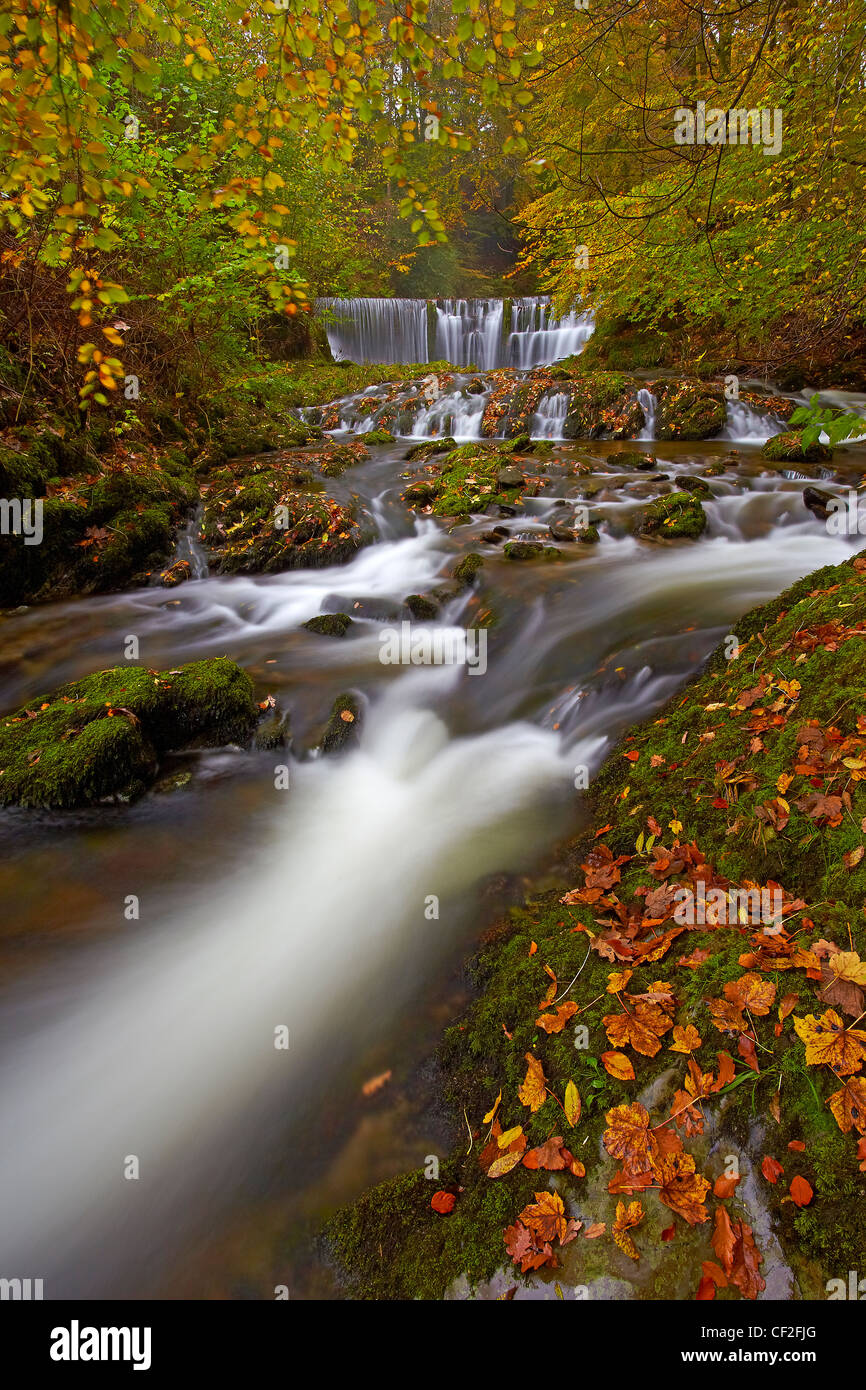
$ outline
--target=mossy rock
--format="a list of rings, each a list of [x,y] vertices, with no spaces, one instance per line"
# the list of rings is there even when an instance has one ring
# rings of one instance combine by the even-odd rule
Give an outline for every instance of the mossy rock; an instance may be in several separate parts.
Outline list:
[[[472,585],[476,576],[483,566],[484,562],[482,556],[476,552],[470,552],[461,559],[452,572],[453,579],[464,588]]]
[[[438,439],[431,440],[411,446],[404,455],[405,461],[425,461],[438,454],[451,452],[457,447],[456,442],[451,436]]]
[[[224,478],[220,474],[205,496],[202,538],[208,549],[211,570],[226,573],[273,573],[301,567],[319,568],[348,562],[373,537],[371,531],[361,529],[352,509],[323,493],[307,490],[311,475],[290,459],[282,455],[259,472],[229,470]]]
[[[638,524],[639,534],[648,537],[682,538],[697,539],[706,528],[707,518],[700,501],[689,493],[680,492],[667,495],[651,504]]]
[[[396,436],[386,429],[375,429],[359,435],[359,438],[368,446],[386,445],[396,443]]]
[[[722,388],[710,389],[704,383],[685,382],[670,383],[659,389],[659,403],[655,431],[657,440],[702,440],[720,433],[726,422],[726,406]]]
[[[640,452],[623,450],[608,456],[608,462],[615,467],[629,470],[650,471],[654,470],[658,464],[654,455]]]
[[[534,542],[511,541],[505,544],[502,554],[509,560],[522,562],[539,560],[544,561],[555,561],[562,558],[562,554],[558,547]]]
[[[360,734],[362,715],[362,706],[360,701],[353,693],[346,693],[337,697],[333,704],[329,718],[318,745],[324,755],[332,755],[357,745]]]
[[[512,485],[502,485],[499,481],[505,455],[500,447],[472,442],[451,451],[441,466],[436,483],[436,494],[432,509],[434,516],[460,516],[484,511],[494,507],[516,505],[525,481],[520,473],[521,483]]]
[[[192,745],[213,746],[249,739],[258,718],[250,677],[231,660],[219,658],[196,662],[174,671],[155,672],[138,666],[114,667],[66,685],[0,719],[0,804],[65,809],[80,807],[111,797],[129,798],[140,794],[156,775],[160,754]]]
[[[404,602],[412,618],[418,621],[434,621],[438,618],[440,610],[438,604],[432,599],[422,594],[409,594]]]
[[[773,436],[764,442],[761,449],[761,456],[772,462],[827,462],[833,459],[833,449],[816,441],[803,449],[800,433],[796,431],[787,431]]]
[[[674,477],[675,485],[683,491],[689,492],[700,498],[711,498],[713,494],[706,482],[701,477],[687,474],[681,474]]]
[[[370,458],[365,443],[358,442],[353,444],[331,444],[325,449],[310,456],[310,461],[316,464],[322,474],[327,478],[338,478],[351,467]]]
[[[305,629],[315,634],[329,637],[344,638],[353,624],[353,620],[348,614],[338,613],[318,615],[302,624]]]
[[[597,544],[600,540],[600,534],[597,525],[591,524],[578,531],[577,536],[578,540],[586,544]]]

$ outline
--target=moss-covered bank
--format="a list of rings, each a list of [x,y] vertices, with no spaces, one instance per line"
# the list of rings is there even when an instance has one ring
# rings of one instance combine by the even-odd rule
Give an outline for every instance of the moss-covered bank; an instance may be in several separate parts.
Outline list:
[[[559,1194],[564,1210],[548,1229],[548,1253],[562,1263],[557,1274],[543,1250],[539,1276],[594,1288],[616,1287],[644,1298],[687,1297],[826,1297],[825,1281],[861,1267],[866,1249],[866,1082],[866,1034],[859,1025],[866,975],[863,903],[866,896],[866,716],[862,715],[866,619],[865,557],[819,571],[739,621],[696,679],[653,720],[633,730],[609,757],[590,791],[592,821],[564,855],[561,887],[538,892],[488,934],[470,968],[477,995],[467,1014],[450,1028],[438,1053],[445,1102],[454,1118],[455,1146],[433,1182],[417,1171],[381,1185],[331,1219],[325,1235],[352,1297],[440,1298],[461,1273],[475,1286],[504,1265],[518,1285],[521,1259],[512,1264],[505,1237],[530,1271],[540,1245],[525,1247],[536,1193]],[[637,1200],[636,1259],[613,1228]],[[567,1216],[584,1223],[568,1245],[557,1244]],[[447,1215],[430,1205],[438,1190],[456,1199]],[[697,909],[692,922],[679,906],[687,888]],[[571,1082],[583,1101],[576,1118]]]

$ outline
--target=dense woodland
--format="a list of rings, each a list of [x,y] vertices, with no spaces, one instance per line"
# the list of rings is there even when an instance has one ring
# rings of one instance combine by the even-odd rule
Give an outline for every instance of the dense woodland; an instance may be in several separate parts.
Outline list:
[[[311,347],[310,306],[319,294],[477,295],[551,290],[560,306],[591,302],[628,356],[788,363],[833,357],[839,384],[861,377],[864,276],[864,28],[859,0],[820,5],[784,0],[686,5],[673,0],[620,0],[578,8],[567,0],[477,0],[255,5],[32,0],[7,6],[0,18],[0,154],[3,166],[2,349],[26,369],[26,392],[49,393],[64,407],[118,413],[118,382],[131,371],[166,398],[199,390],[230,366],[305,353]],[[784,114],[781,148],[674,144],[674,111],[703,99],[708,107],[777,108]]]

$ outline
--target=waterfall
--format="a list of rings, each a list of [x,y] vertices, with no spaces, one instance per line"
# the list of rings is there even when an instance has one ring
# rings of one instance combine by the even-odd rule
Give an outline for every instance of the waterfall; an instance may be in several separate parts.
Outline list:
[[[637,398],[643,412],[645,422],[644,431],[637,438],[643,441],[651,441],[655,439],[655,425],[657,405],[657,399],[647,388],[641,388],[637,394]]]
[[[427,337],[427,305],[425,300],[382,298],[319,299],[317,303],[317,313],[326,313],[325,326],[331,351],[335,359],[362,362],[402,363],[425,362],[429,360]]]
[[[428,316],[428,301],[419,299],[379,298],[319,299],[316,311],[324,316],[329,344],[335,359],[388,363],[409,363],[445,360],[456,366],[474,365],[479,371],[511,366],[525,370],[580,353],[594,330],[593,314],[572,310],[558,318],[546,297],[525,297],[508,301],[500,298],[438,299],[429,303],[435,311],[435,329]],[[506,309],[510,303],[510,328]]]
[[[538,409],[531,422],[530,433],[533,439],[561,440],[563,436],[562,430],[564,421],[567,414],[570,397],[568,392],[560,391],[546,394],[539,403]]]
[[[719,437],[734,442],[761,443],[782,431],[785,427],[779,417],[767,411],[759,411],[739,400],[726,400],[727,419],[725,427]]]
[[[525,297],[513,302],[512,315],[512,328],[506,348],[506,360],[497,364],[526,369],[550,363],[581,352],[595,328],[593,314],[570,311],[561,318],[555,316],[547,299],[536,297]]]
[[[504,301],[500,299],[482,300],[448,300],[437,302],[437,321],[435,345],[436,358],[458,365],[474,364],[481,370],[490,370],[500,365],[502,332],[504,319]]]

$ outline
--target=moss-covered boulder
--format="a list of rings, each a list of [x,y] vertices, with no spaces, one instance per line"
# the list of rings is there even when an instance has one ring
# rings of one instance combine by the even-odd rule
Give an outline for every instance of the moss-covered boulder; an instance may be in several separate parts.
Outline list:
[[[208,549],[211,570],[224,573],[272,573],[300,567],[320,567],[348,562],[372,537],[372,532],[363,529],[351,509],[323,492],[314,491],[315,480],[293,454],[279,454],[252,469],[236,466],[221,470],[202,490],[204,505],[202,538]]]
[[[363,433],[360,438],[366,446],[373,446],[386,445],[396,443],[396,436],[386,429],[379,428]]]
[[[350,692],[339,695],[334,702],[326,725],[317,745],[325,755],[332,755],[357,745],[360,734],[362,718],[362,705],[357,696]]]
[[[638,402],[635,385],[620,373],[594,372],[575,376],[570,385],[568,411],[561,431],[565,439],[598,438],[604,435],[615,439],[632,438],[643,424],[643,414]]]
[[[652,454],[634,451],[622,450],[608,456],[608,462],[615,467],[629,470],[648,471],[654,471],[658,463]]]
[[[440,611],[439,604],[427,596],[419,594],[409,594],[405,600],[405,604],[412,618],[418,621],[436,621]]]
[[[700,501],[690,493],[678,492],[660,498],[649,506],[638,523],[639,534],[645,537],[676,539],[682,538],[697,539],[706,528],[707,518]]]
[[[483,557],[476,552],[470,552],[461,559],[455,567],[452,573],[453,579],[462,587],[470,587],[484,564]]]
[[[515,506],[525,483],[522,471],[514,469],[513,476],[517,481],[511,482],[512,475],[507,473],[511,461],[502,449],[479,442],[472,442],[451,450],[443,460],[429,463],[423,474],[410,482],[403,497],[411,507],[430,508],[435,516],[463,516],[501,506]],[[499,479],[504,475],[507,480],[504,484]]]
[[[335,478],[340,476],[349,468],[369,458],[369,453],[364,443],[359,441],[354,443],[340,444],[332,444],[310,456],[310,460],[326,478]]]
[[[199,661],[176,670],[158,672],[135,666],[115,667],[63,686],[0,719],[0,804],[67,809],[88,805],[112,797],[130,798],[140,794],[155,777],[162,753],[191,745],[212,746],[249,739],[259,714],[249,676],[228,658]]]
[[[353,620],[348,614],[338,612],[318,615],[302,624],[305,629],[315,634],[329,637],[344,638],[353,624]]]
[[[424,462],[438,454],[450,452],[457,448],[456,440],[449,436],[443,438],[430,440],[411,446],[404,455],[406,461]]]
[[[681,381],[654,385],[659,400],[655,429],[656,438],[660,440],[702,440],[717,434],[724,428],[726,421],[726,407],[723,389],[700,382]]]
[[[761,453],[764,458],[772,462],[827,462],[833,459],[833,449],[818,442],[812,443],[804,449],[801,443],[801,434],[796,431],[788,431],[774,435],[763,443]]]
[[[545,561],[555,561],[562,558],[562,552],[555,546],[534,542],[512,541],[505,544],[502,553],[507,560],[524,562],[540,560]]]

